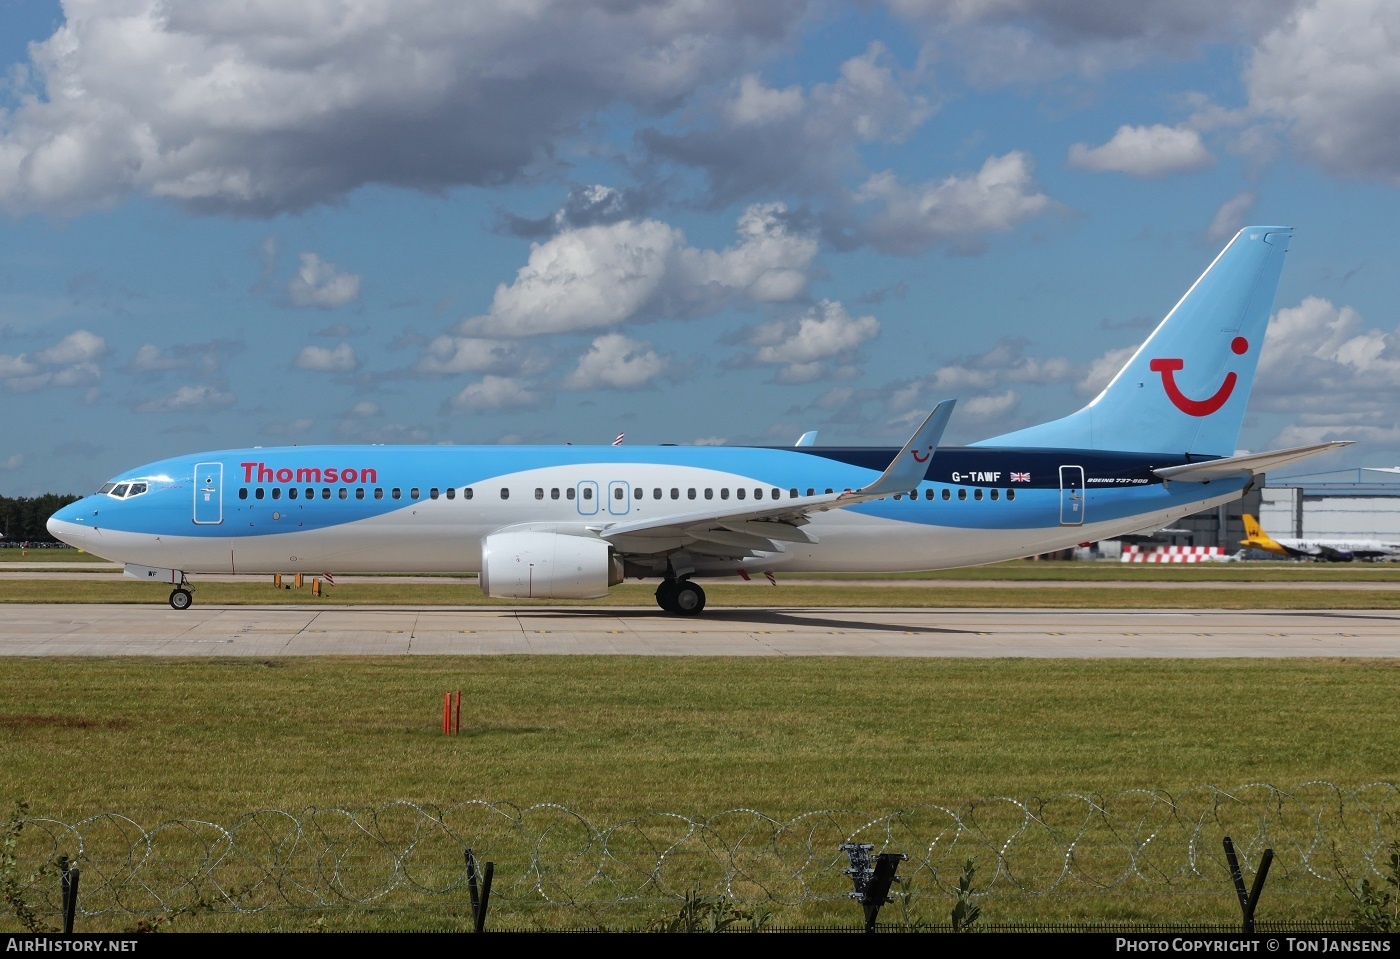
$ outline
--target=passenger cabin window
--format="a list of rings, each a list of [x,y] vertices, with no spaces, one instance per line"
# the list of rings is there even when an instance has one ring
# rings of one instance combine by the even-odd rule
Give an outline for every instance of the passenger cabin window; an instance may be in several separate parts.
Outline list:
[[[391,488],[391,498],[397,500],[402,498],[402,492],[400,488]]]
[[[967,500],[967,492],[966,488],[959,488],[957,494],[959,500]]]
[[[673,500],[678,500],[680,497],[680,493],[679,488],[672,488],[670,492],[670,498]]]
[[[974,490],[974,499],[980,502],[983,498],[983,491],[980,487]]]
[[[990,490],[990,499],[994,501],[999,499],[999,490],[994,488]]]
[[[247,500],[248,491],[246,487],[244,488],[240,488],[238,494],[238,498],[241,500]]]
[[[255,489],[254,495],[257,500],[262,500],[265,496],[265,490],[260,487]]]
[[[438,488],[431,488],[429,492],[430,499],[434,500],[438,499],[440,494]]]
[[[560,500],[560,492],[559,488],[551,488],[550,496],[551,500]]]
[[[338,489],[338,498],[342,500],[348,499],[348,488],[343,487]]]
[[[418,500],[420,497],[420,488],[411,488],[410,493],[410,498],[413,500]]]
[[[566,498],[569,502],[575,500],[576,496],[576,490],[573,488],[568,488],[565,492]]]
[[[465,499],[472,499],[474,494],[473,488],[468,487],[463,490],[463,495]]]
[[[298,489],[294,487],[290,487],[287,492],[288,498],[294,500],[298,498]]]
[[[741,500],[745,499],[746,492],[743,488],[739,488],[735,490],[736,498]]]
[[[455,499],[456,493],[455,488],[447,488],[445,492],[446,497],[449,501]]]
[[[621,501],[624,497],[624,489],[620,486],[614,489],[614,500]]]
[[[593,487],[585,487],[582,492],[584,500],[593,500]]]
[[[377,500],[382,500],[384,496],[384,490],[381,488],[375,488],[374,493],[374,498]]]
[[[315,492],[314,488],[309,487],[304,490],[304,498],[308,500],[313,500],[315,497]]]
[[[935,497],[935,491],[931,488],[925,490],[925,499],[932,501]]]
[[[275,487],[271,489],[271,498],[274,500],[279,500],[281,497],[281,488]]]
[[[535,488],[535,498],[538,500],[544,500],[544,488]]]
[[[661,500],[663,497],[663,492],[661,488],[653,488],[653,500]]]
[[[508,488],[502,487],[500,490],[500,497],[502,500],[506,500],[510,497],[510,492]]]
[[[946,501],[951,498],[951,491],[947,488],[942,488],[941,498]]]
[[[331,489],[327,487],[328,488],[322,488],[321,498],[324,500],[329,500],[331,497]]]
[[[637,486],[634,490],[634,499],[641,500],[644,496],[644,490]]]
[[[363,500],[365,496],[365,492],[364,488],[356,488],[355,495],[356,500]]]
[[[696,488],[689,488],[687,491],[687,498],[691,500],[696,499]]]
[[[1006,500],[1010,501],[1015,499],[1016,491],[1013,489],[1008,489],[1006,492]]]
[[[729,500],[730,492],[728,488],[722,488],[720,491],[720,498],[723,500]]]
[[[798,489],[792,487],[789,491],[789,498],[797,498],[799,494]]]

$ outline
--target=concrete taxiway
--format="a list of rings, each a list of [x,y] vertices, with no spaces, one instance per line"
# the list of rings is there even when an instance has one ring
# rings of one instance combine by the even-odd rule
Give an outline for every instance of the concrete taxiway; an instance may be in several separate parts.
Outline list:
[[[178,612],[164,606],[7,604],[0,607],[0,656],[103,656],[266,657],[316,655],[634,655],[1169,658],[1266,657],[1400,657],[1400,610],[1292,611],[1187,610],[1175,611],[1010,609],[712,608],[693,620],[674,617],[649,607],[491,607],[201,606]]]

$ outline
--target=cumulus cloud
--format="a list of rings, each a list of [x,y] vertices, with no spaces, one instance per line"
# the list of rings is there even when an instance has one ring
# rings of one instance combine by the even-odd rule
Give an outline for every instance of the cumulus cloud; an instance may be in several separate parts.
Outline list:
[[[492,409],[519,409],[536,407],[545,403],[546,397],[521,378],[486,375],[481,381],[469,385],[449,400],[448,406],[451,410],[480,411]]]
[[[19,469],[25,462],[25,455],[21,453],[14,453],[0,462],[0,471],[13,471]]]
[[[1257,409],[1291,413],[1326,410],[1335,417],[1334,425],[1347,428],[1335,438],[1349,438],[1358,429],[1394,425],[1394,410],[1400,403],[1400,329],[1387,331],[1367,325],[1355,308],[1336,305],[1324,298],[1310,296],[1294,307],[1278,309],[1268,328],[1251,405]]]
[[[608,389],[636,389],[647,385],[667,370],[668,361],[653,350],[650,343],[631,339],[621,334],[612,333],[594,339],[588,351],[581,357],[577,367],[564,382],[564,387],[571,390]]]
[[[238,400],[234,393],[206,385],[200,386],[182,386],[172,393],[158,399],[143,402],[135,407],[136,411],[142,413],[158,413],[220,410],[231,406]]]
[[[100,381],[102,374],[97,361],[106,356],[110,351],[104,338],[87,330],[78,330],[67,335],[54,345],[39,351],[31,357],[27,354],[0,354],[0,381],[8,392],[28,393],[52,387],[60,388],[82,386],[90,387]]]
[[[354,301],[359,296],[361,279],[359,275],[341,272],[331,263],[322,259],[315,253],[305,252],[300,255],[300,267],[297,274],[288,285],[287,292],[290,301],[296,306],[332,309]]]
[[[1121,126],[1108,142],[1098,147],[1091,147],[1083,143],[1074,144],[1069,151],[1068,163],[1071,167],[1096,172],[1120,172],[1142,177],[1154,177],[1203,169],[1214,162],[1197,131],[1183,127],[1170,127],[1159,124],[1152,126]]]
[[[1028,219],[1051,210],[1055,203],[1035,186],[1033,160],[1023,152],[1015,151],[1004,155],[989,157],[976,174],[967,177],[949,176],[943,180],[911,186],[901,183],[892,172],[872,175],[858,191],[857,200],[878,207],[858,228],[865,241],[883,253],[914,254],[945,244],[958,254],[980,251],[986,234],[1009,230]]]
[[[0,134],[0,204],[12,210],[72,211],[111,202],[133,192],[170,198],[196,209],[267,216],[335,200],[366,183],[379,183],[437,192],[458,184],[494,185],[517,178],[601,108],[620,103],[645,114],[668,109],[698,86],[739,75],[777,46],[801,23],[806,1],[690,0],[640,4],[595,0],[542,0],[529,4],[461,4],[453,0],[368,0],[311,4],[214,4],[135,0],[117,5],[69,4],[70,17],[48,40],[33,44],[19,81],[23,94]]]
[[[243,342],[230,340],[213,340],[188,344],[176,344],[164,349],[154,344],[143,344],[125,368],[125,372],[141,375],[161,374],[172,370],[194,368],[207,375],[217,374],[228,356],[243,349]]]
[[[530,257],[511,285],[498,285],[488,314],[465,321],[460,331],[469,336],[516,337],[597,329],[632,320],[670,316],[689,317],[711,312],[737,300],[776,302],[799,297],[805,289],[807,269],[818,250],[816,237],[794,228],[782,203],[748,206],[738,222],[739,243],[720,251],[688,247],[682,232],[658,220],[627,221],[569,231],[532,246]]]
[[[502,372],[504,367],[518,362],[519,351],[515,344],[482,338],[443,335],[434,338],[422,346],[419,359],[414,368],[417,372],[434,375],[443,375],[491,371]]]
[[[354,372],[361,365],[352,346],[343,342],[334,348],[315,346],[306,346],[299,352],[294,361],[294,365],[298,368],[312,371],[340,373]]]
[[[807,89],[796,86],[773,88],[755,74],[746,75],[711,109],[717,121],[713,127],[673,135],[644,130],[641,139],[654,155],[703,170],[710,184],[710,200],[717,205],[781,189],[826,192],[836,189],[845,173],[860,167],[855,147],[866,142],[894,143],[903,141],[934,112],[929,98],[908,89],[921,80],[917,74],[901,78],[886,50],[878,43],[841,65],[839,79]]]
[[[1246,42],[1286,19],[1304,0],[1239,0],[1225,5],[1209,0],[1139,0],[1130,4],[1112,0],[1081,0],[1072,4],[1047,0],[887,0],[897,15],[912,25],[927,45],[923,56],[962,64],[976,85],[993,87],[1070,75],[1097,78],[1113,71],[1156,60],[1195,58],[1205,44]]]
[[[848,364],[860,346],[877,336],[881,330],[878,320],[870,315],[854,317],[838,302],[824,300],[798,319],[761,324],[747,336],[747,343],[755,348],[752,359],[758,363],[779,365],[778,381],[786,383],[808,382],[831,374],[831,360],[839,360]]]
[[[1096,397],[1112,380],[1137,350],[1141,344],[1137,344],[1132,346],[1114,349],[1108,351],[1091,361],[1081,377],[1074,387],[1074,391],[1077,395],[1088,398]]]
[[[1327,171],[1346,175],[1400,182],[1400,158],[1392,131],[1400,127],[1400,99],[1394,95],[1400,84],[1400,8],[1387,0],[1318,0],[1301,8],[1260,41],[1244,74],[1251,107],[1259,113],[1286,121],[1295,149]]]
[[[572,187],[563,207],[540,219],[531,219],[507,214],[502,216],[500,226],[505,232],[533,239],[571,230],[614,223],[624,220],[640,218],[651,205],[651,199],[645,191],[636,189],[621,190],[600,184]]]
[[[1256,195],[1251,192],[1243,192],[1224,202],[1215,215],[1207,231],[1207,239],[1218,242],[1231,237],[1245,225],[1245,219],[1252,210],[1256,201]]]

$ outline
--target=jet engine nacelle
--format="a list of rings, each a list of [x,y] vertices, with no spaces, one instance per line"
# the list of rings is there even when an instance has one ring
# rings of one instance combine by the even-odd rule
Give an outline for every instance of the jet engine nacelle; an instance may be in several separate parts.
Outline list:
[[[478,582],[484,593],[494,598],[584,599],[606,596],[610,586],[622,583],[622,564],[613,556],[611,545],[599,539],[548,532],[521,531],[490,534],[482,540],[482,567]]]

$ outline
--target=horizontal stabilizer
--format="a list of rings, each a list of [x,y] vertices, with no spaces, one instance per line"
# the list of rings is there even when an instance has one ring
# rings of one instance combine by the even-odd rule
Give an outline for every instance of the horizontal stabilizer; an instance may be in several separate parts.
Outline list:
[[[1349,445],[1353,441],[1334,441],[1325,443],[1262,453],[1240,455],[1198,463],[1156,469],[1152,472],[1163,480],[1204,483],[1219,479],[1248,477],[1284,465]]]

